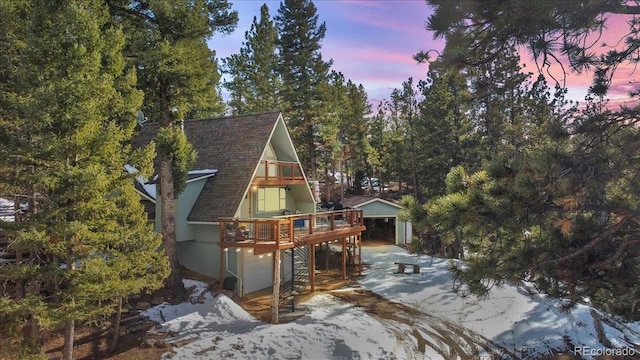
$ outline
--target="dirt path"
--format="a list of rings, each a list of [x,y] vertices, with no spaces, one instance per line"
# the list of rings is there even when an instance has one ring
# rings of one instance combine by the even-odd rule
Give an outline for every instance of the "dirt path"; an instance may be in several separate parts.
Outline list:
[[[362,308],[367,312],[376,316],[382,320],[388,328],[396,333],[399,344],[404,350],[407,355],[413,358],[420,358],[426,353],[432,354],[436,352],[445,359],[475,360],[480,359],[520,359],[517,355],[501,346],[478,334],[451,322],[444,318],[429,314],[425,314],[407,306],[390,301],[370,291],[357,289],[332,291],[330,294],[341,300]]]

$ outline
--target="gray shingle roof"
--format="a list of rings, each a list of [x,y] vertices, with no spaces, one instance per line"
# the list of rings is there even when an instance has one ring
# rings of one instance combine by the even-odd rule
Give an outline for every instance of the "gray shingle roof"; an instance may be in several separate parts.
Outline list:
[[[369,195],[356,195],[351,197],[342,199],[341,204],[345,207],[352,208],[356,208],[366,203],[374,201],[379,201],[391,204],[397,207],[401,207],[396,200],[388,199],[382,199],[377,196]]]
[[[230,217],[234,216],[252,179],[253,173],[259,162],[279,117],[279,111],[238,116],[234,116],[211,119],[193,120],[184,121],[184,130],[188,139],[198,154],[196,162],[192,169],[217,169],[215,176],[208,178],[201,193],[188,217],[188,221],[209,222],[217,222],[220,217]],[[134,146],[138,147],[150,143],[158,129],[158,124],[145,124],[134,141]]]
[[[341,203],[344,207],[353,208],[358,206],[362,204],[377,198],[376,196],[366,195],[356,195],[351,197],[342,199]]]

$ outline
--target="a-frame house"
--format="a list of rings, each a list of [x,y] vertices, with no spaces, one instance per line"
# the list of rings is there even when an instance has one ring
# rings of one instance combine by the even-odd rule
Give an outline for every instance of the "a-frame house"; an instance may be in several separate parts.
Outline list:
[[[346,261],[359,262],[359,245],[364,228],[362,210],[318,211],[312,190],[302,168],[282,115],[278,111],[248,115],[184,121],[183,131],[198,154],[196,162],[189,174],[186,190],[178,197],[176,207],[177,249],[180,263],[190,270],[219,279],[228,287],[235,289],[240,296],[273,286],[274,301],[290,297],[303,287],[314,289],[315,247],[324,242],[342,243],[343,277],[346,277]],[[156,228],[160,230],[161,206],[153,185],[141,179],[138,185],[143,201],[155,203]],[[152,140],[158,129],[158,124],[146,124],[140,129],[134,145],[143,146]]]

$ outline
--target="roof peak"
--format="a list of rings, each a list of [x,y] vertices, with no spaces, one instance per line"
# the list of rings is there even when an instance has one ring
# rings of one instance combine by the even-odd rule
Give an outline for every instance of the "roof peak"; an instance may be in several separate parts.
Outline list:
[[[187,119],[183,121],[188,122],[211,121],[219,120],[223,120],[240,119],[260,116],[264,116],[270,114],[277,114],[278,116],[282,112],[274,110],[272,111],[259,112],[237,115],[227,115],[216,117],[210,117],[194,119]]]

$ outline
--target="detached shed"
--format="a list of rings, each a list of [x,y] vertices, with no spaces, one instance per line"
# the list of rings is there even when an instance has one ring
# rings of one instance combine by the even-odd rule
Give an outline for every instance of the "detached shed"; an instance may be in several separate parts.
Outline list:
[[[345,208],[358,209],[362,209],[367,230],[363,234],[363,241],[370,239],[385,240],[401,246],[411,243],[412,231],[411,223],[402,221],[397,217],[402,208],[398,203],[392,200],[387,200],[374,196],[362,195],[343,199],[341,203]]]

